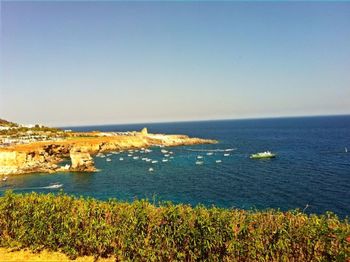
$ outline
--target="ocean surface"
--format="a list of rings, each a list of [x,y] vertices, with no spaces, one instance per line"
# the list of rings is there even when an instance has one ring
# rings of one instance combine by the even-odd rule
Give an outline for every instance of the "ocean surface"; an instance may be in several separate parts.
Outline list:
[[[0,184],[1,193],[6,189],[12,189],[16,192],[57,192],[61,189],[50,188],[50,183],[61,183],[63,191],[70,194],[95,197],[101,199],[115,198],[128,201],[146,198],[152,201],[170,201],[180,203],[212,205],[228,208],[258,209],[275,208],[285,210],[298,208],[309,213],[323,213],[330,210],[341,217],[350,216],[350,116],[333,116],[331,117],[313,117],[191,122],[123,125],[91,126],[70,128],[77,131],[101,130],[106,131],[122,131],[139,130],[146,126],[151,133],[184,134],[192,136],[219,140],[219,144],[163,148],[155,147],[148,153],[133,152],[129,157],[130,151],[95,159],[95,165],[102,171],[95,173],[76,173],[34,174],[15,176]],[[267,150],[277,153],[277,159],[249,160],[250,154]],[[149,158],[158,163],[146,162],[141,158]],[[161,149],[173,152],[166,157]],[[201,166],[195,163],[202,160]],[[215,161],[222,160],[221,164]],[[345,153],[348,147],[349,153]],[[111,161],[105,161],[109,157]],[[153,172],[148,171],[153,168]]]

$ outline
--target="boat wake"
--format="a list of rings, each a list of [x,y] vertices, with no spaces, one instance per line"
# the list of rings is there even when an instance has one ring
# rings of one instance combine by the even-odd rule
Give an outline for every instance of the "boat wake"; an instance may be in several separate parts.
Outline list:
[[[16,191],[19,190],[32,190],[49,189],[57,189],[63,187],[63,184],[57,183],[53,184],[51,184],[47,186],[39,187],[34,187],[18,188],[10,188],[12,187],[6,188],[6,190],[9,189]]]
[[[196,152],[230,152],[238,149],[236,148],[230,148],[226,149],[187,149],[185,150]]]
[[[43,187],[39,187],[39,188],[44,189],[53,189],[60,188],[64,185],[62,184],[56,183],[58,184],[54,184],[47,186]]]

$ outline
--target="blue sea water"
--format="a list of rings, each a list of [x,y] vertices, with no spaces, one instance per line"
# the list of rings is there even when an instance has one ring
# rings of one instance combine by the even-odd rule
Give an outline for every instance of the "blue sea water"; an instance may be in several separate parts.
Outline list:
[[[350,215],[350,116],[331,116],[329,117],[314,117],[263,119],[169,123],[75,127],[74,130],[81,131],[99,130],[106,131],[122,131],[139,130],[145,126],[153,133],[169,133],[186,134],[197,137],[217,139],[219,143],[215,145],[204,145],[163,148],[173,152],[173,158],[166,162],[161,162],[164,157],[159,148],[154,148],[149,154],[132,153],[140,158],[135,160],[126,152],[108,156],[113,161],[107,162],[105,158],[95,158],[96,165],[101,171],[97,173],[30,174],[10,177],[7,182],[1,184],[1,190],[12,188],[17,192],[57,192],[57,189],[43,188],[54,182],[62,183],[64,191],[70,194],[94,197],[100,199],[116,198],[129,201],[146,198],[182,203],[212,205],[229,208],[257,209],[276,208],[283,210],[298,208],[303,209],[308,205],[304,212],[319,213],[331,211],[342,217]],[[269,150],[278,154],[277,158],[264,160],[249,160],[249,154]],[[207,155],[205,150],[222,150],[235,148],[232,152],[214,151],[212,155]],[[140,160],[143,156],[160,162],[154,164]],[[198,160],[203,161],[203,165],[195,165]],[[204,159],[196,159],[199,154]],[[347,146],[349,153],[344,152]],[[150,167],[155,170],[149,173]],[[221,163],[215,162],[222,159]],[[121,156],[124,160],[120,161]]]

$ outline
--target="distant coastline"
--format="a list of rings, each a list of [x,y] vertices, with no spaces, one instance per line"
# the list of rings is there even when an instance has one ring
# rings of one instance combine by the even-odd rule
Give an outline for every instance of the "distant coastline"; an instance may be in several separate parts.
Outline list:
[[[89,172],[93,172],[97,171],[91,156],[102,152],[119,151],[136,148],[140,149],[155,146],[172,146],[216,143],[217,141],[208,139],[192,138],[185,135],[176,135],[154,134],[148,133],[147,128],[143,128],[140,132],[133,131],[123,132],[102,132],[98,131],[88,132],[73,132],[70,130],[63,130],[36,126],[32,127],[24,127],[8,122],[4,122],[9,128],[1,130],[0,137],[0,175],[8,175],[41,172],[48,173],[72,171]],[[63,166],[58,165],[66,159],[70,159],[71,163]]]

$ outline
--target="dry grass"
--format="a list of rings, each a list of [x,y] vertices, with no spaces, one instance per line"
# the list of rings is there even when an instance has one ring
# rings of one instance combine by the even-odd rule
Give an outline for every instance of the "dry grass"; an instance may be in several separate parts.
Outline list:
[[[53,145],[63,146],[66,145],[76,145],[80,146],[85,144],[89,144],[112,143],[127,141],[131,140],[135,140],[139,141],[141,139],[137,137],[123,136],[113,136],[111,137],[73,137],[67,138],[61,141],[42,141],[26,144],[19,144],[3,148],[0,148],[0,151],[19,151],[23,152],[32,151],[36,151],[41,150],[44,146]]]
[[[52,252],[45,250],[39,253],[34,253],[28,250],[13,250],[4,248],[0,248],[0,260],[4,262],[10,261],[14,261],[18,262],[23,261],[34,262],[43,262],[56,261],[63,262],[67,261],[86,262],[91,262],[95,261],[93,256],[89,256],[79,257],[75,260],[71,260],[65,254],[58,252]],[[113,258],[101,258],[96,261],[105,262],[111,262],[116,260]]]

